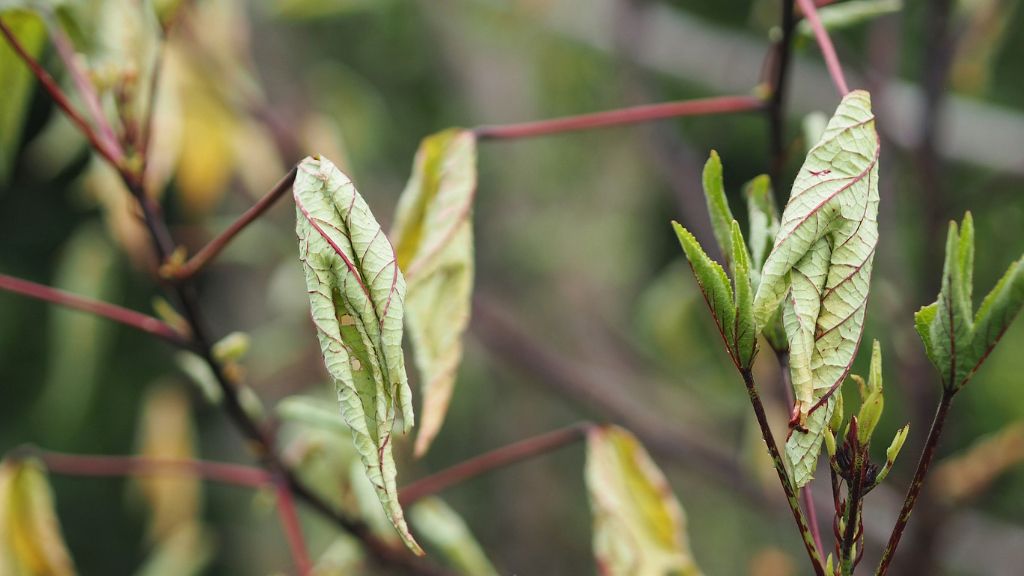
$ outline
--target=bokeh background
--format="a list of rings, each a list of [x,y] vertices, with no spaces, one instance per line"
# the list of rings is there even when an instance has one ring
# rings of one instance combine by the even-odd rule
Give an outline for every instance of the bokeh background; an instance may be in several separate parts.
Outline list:
[[[694,555],[708,574],[806,574],[806,561],[752,419],[746,394],[726,355],[668,223],[677,218],[707,244],[713,242],[700,188],[700,169],[711,148],[721,153],[732,210],[745,222],[741,186],[770,166],[768,122],[752,112],[481,145],[475,216],[477,267],[474,317],[448,421],[427,457],[411,459],[411,438],[398,444],[400,480],[405,482],[491,448],[583,419],[617,422],[636,432],[668,475],[687,513]],[[158,106],[155,183],[179,242],[195,249],[272,185],[302,154],[323,153],[348,171],[386,229],[421,137],[447,127],[525,121],[675,99],[755,92],[780,12],[776,0],[533,0],[195,0],[171,32]],[[1024,250],[1024,11],[1019,0],[907,0],[899,11],[833,33],[851,85],[872,90],[882,138],[881,233],[864,342],[878,337],[884,349],[887,405],[877,436],[886,439],[909,420],[911,436],[887,487],[869,496],[865,568],[873,566],[915,463],[940,388],[912,327],[912,313],[937,294],[947,222],[971,209],[977,226],[977,299]],[[169,346],[116,325],[0,292],[0,453],[26,443],[74,453],[129,454],[166,435],[172,450],[217,460],[249,462],[240,437],[194,385]],[[97,162],[41,89],[31,90],[24,122],[4,123],[0,196],[0,271],[151,312],[156,295],[148,245],[116,179]],[[1018,322],[956,403],[927,500],[921,504],[898,558],[900,574],[1016,574],[1024,561],[1024,363],[1024,322]],[[203,307],[217,336],[244,330],[253,344],[243,363],[249,383],[269,408],[284,395],[330,391],[308,312],[290,205],[285,200],[234,243],[200,279]],[[577,445],[466,483],[446,492],[502,574],[593,574],[582,448]],[[53,477],[65,537],[82,574],[132,574],[147,557],[152,527],[145,489],[124,480]],[[204,486],[199,494],[187,482],[173,485],[166,507],[199,509],[209,554],[204,574],[268,574],[291,570],[286,547],[267,497],[236,488]],[[830,113],[838,102],[812,38],[798,37],[789,92],[780,206],[805,149],[804,118],[814,112]],[[83,53],[114,39],[146,47],[137,23],[96,1],[73,37]],[[786,413],[775,359],[763,352],[756,371],[781,436]],[[329,539],[329,528],[308,517],[315,555]],[[65,83],[53,50],[43,50],[43,62]],[[107,52],[95,74],[125,65]],[[862,352],[854,370],[865,373],[867,354]],[[818,494],[828,512],[827,481]]]

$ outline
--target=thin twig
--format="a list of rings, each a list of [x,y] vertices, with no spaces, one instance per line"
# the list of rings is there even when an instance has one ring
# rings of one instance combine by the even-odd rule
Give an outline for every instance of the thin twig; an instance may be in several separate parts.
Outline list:
[[[899,544],[922,487],[930,465],[934,457],[936,450],[949,410],[954,393],[944,390],[939,402],[930,430],[913,479],[895,525],[889,539],[876,572],[876,576],[885,576],[893,556]]]
[[[801,509],[796,492],[787,472],[782,458],[767,420],[766,414],[750,370],[740,370],[765,443],[770,454],[795,522],[801,535],[806,550],[816,575],[821,576],[825,574],[821,556],[817,545]]]
[[[227,484],[255,488],[265,488],[271,484],[271,476],[263,469],[244,465],[188,459],[165,459],[134,456],[80,455],[40,450],[33,447],[22,449],[21,454],[32,456],[41,460],[50,472],[63,475],[109,477],[140,476],[175,474],[201,477],[206,480]]]
[[[530,122],[512,124],[479,126],[472,131],[480,139],[514,139],[593,129],[626,124],[631,124],[684,116],[697,116],[754,111],[763,109],[766,101],[752,96],[725,96],[719,97],[644,105],[588,114]]]
[[[819,17],[813,0],[796,0],[799,4],[804,16],[811,27],[823,56],[829,73],[840,97],[845,97],[850,91],[830,37]]]
[[[116,305],[88,298],[29,281],[6,275],[0,273],[0,290],[6,291],[43,301],[97,315],[149,334],[156,336],[182,348],[192,348],[191,342],[184,336],[157,318]]]
[[[183,281],[191,278],[200,271],[213,259],[232,241],[234,237],[265,212],[292,187],[297,173],[297,168],[293,167],[272,189],[244,213],[223,232],[208,243],[183,265],[165,264],[161,271],[161,275],[166,279],[177,281]]]
[[[116,167],[120,166],[119,158],[97,134],[93,128],[75,109],[66,95],[53,78],[25,49],[17,38],[6,25],[0,19],[0,30],[12,48],[29,68],[40,83],[58,106],[73,124],[75,124],[90,143],[92,147],[112,165]]]
[[[287,482],[282,478],[275,478],[274,483],[276,495],[276,505],[283,530],[284,530],[299,576],[304,576],[312,571],[312,565],[308,553],[308,547],[304,539],[301,526]]]
[[[507,445],[462,462],[409,484],[399,490],[399,501],[403,506],[407,506],[426,496],[434,494],[488,472],[550,452],[582,439],[594,425],[588,422],[583,422]]]

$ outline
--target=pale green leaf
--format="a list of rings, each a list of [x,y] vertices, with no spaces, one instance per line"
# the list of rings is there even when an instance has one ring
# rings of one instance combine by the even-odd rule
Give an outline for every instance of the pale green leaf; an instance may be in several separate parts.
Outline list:
[[[927,356],[935,366],[939,366],[943,361],[931,340],[931,326],[935,320],[938,309],[938,302],[921,307],[914,316],[915,329],[918,333],[924,344]]]
[[[426,545],[438,551],[445,564],[454,568],[461,574],[469,576],[496,576],[498,573],[460,515],[439,498],[431,497],[419,501],[409,509],[410,521],[421,535]]]
[[[391,435],[400,410],[406,431],[413,425],[411,396],[405,371],[402,343],[405,285],[393,248],[350,179],[325,158],[307,158],[300,163],[293,188],[296,207],[300,259],[303,263],[311,309],[326,366],[336,386],[342,414],[352,433],[354,443],[386,513],[408,547],[420,555],[422,551],[409,532],[398,499],[395,464],[392,453]]]
[[[587,433],[587,454],[585,478],[593,516],[593,546],[599,572],[607,576],[659,576],[670,574],[681,576],[696,576],[702,574],[692,556],[688,540],[685,514],[662,473],[633,435],[624,429],[612,426],[592,429]]]
[[[858,427],[857,431],[858,441],[863,445],[868,445],[884,409],[884,397],[881,370],[881,351],[879,341],[874,339],[869,377],[866,386],[867,394],[863,400],[857,416]]]
[[[784,300],[783,322],[790,345],[790,369],[801,422],[807,427],[807,432],[793,431],[786,446],[797,484],[802,487],[809,479],[820,451],[821,433],[833,403],[829,401],[809,419],[811,408],[838,387],[848,372],[860,342],[870,280],[872,261],[877,241],[878,177],[879,142],[868,93],[859,89],[846,95],[828,124],[819,142],[811,149],[795,181],[791,196],[783,213],[779,234],[762,270],[761,281],[754,299],[754,314],[759,327],[765,328]]]
[[[734,286],[735,298],[735,323],[733,347],[738,361],[741,368],[749,368],[757,351],[757,332],[753,314],[753,292],[751,284],[750,264],[745,242],[738,223],[734,219],[731,224],[731,245],[732,249],[731,268]]]
[[[181,526],[156,546],[142,567],[136,572],[136,576],[193,576],[201,574],[214,555],[214,545],[217,538],[195,521]]]
[[[4,184],[9,179],[14,159],[27,115],[29,101],[35,82],[32,72],[4,38],[0,38],[0,77],[4,86],[0,91],[0,184]],[[47,35],[45,26],[40,17],[26,10],[17,10],[5,11],[0,6],[0,17],[29,55],[37,58],[44,46]]]
[[[848,0],[843,2],[820,7],[818,11],[821,22],[826,29],[834,31],[852,27],[870,21],[875,18],[889,14],[899,12],[902,8],[902,0]],[[802,20],[797,27],[798,34],[810,39],[814,34],[808,21]]]
[[[406,304],[406,318],[422,383],[423,407],[415,449],[416,455],[423,455],[441,427],[452,395],[463,350],[463,337],[469,321],[474,272],[471,215],[476,186],[476,142],[473,134],[467,130],[451,129],[424,139],[417,154],[412,174],[397,207],[395,225],[391,233],[399,263],[409,282]]]
[[[692,234],[678,223],[672,222],[674,229],[715,321],[732,358],[738,364],[733,348],[735,332],[735,304],[729,280],[725,272],[719,264],[710,259]]]
[[[712,150],[703,170],[702,177],[702,182],[712,226],[713,232],[722,254],[727,260],[727,266],[732,253],[731,238],[731,224],[734,218],[729,207],[724,187],[722,162],[717,152]]]
[[[59,522],[55,512],[53,495],[45,473],[37,462],[24,460],[6,460],[0,463],[0,574],[15,576],[72,576],[76,571],[61,534]]]
[[[779,216],[772,190],[770,178],[766,175],[761,175],[748,182],[744,188],[744,194],[746,198],[749,222],[749,240],[752,281],[755,289],[760,279],[760,270],[772,246],[779,229]]]

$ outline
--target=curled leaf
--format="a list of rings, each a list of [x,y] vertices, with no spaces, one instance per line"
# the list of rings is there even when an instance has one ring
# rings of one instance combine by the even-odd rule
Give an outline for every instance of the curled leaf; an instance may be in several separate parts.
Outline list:
[[[303,263],[311,309],[326,366],[336,386],[342,414],[350,429],[367,474],[388,517],[410,549],[420,555],[422,551],[409,532],[397,497],[396,468],[392,454],[391,437],[396,418],[400,409],[406,432],[414,423],[402,348],[405,282],[391,245],[351,180],[326,158],[307,158],[300,163],[293,188],[296,207],[300,259]]]
[[[587,457],[585,477],[593,515],[593,546],[600,573],[608,576],[627,575],[652,575],[674,574],[682,576],[697,576],[702,573],[692,557],[687,536],[685,515],[664,476],[635,437],[624,429],[612,426],[589,430],[587,437]]]
[[[828,420],[834,400],[826,399],[846,377],[860,342],[870,280],[872,260],[877,242],[878,174],[879,141],[868,93],[859,89],[845,96],[818,143],[811,149],[797,177],[774,246],[765,263],[754,302],[754,314],[760,328],[767,326],[783,301],[783,319],[790,346],[790,368],[800,421],[807,431],[795,430],[786,445],[796,484],[803,487],[811,478],[820,449],[822,428]],[[815,404],[824,408],[810,413]]]
[[[60,531],[59,521],[54,510],[53,495],[44,471],[37,462],[22,460],[5,460],[0,465],[0,574],[64,576],[73,576],[75,570]]]
[[[409,282],[406,303],[406,317],[422,382],[423,406],[415,450],[417,456],[424,454],[441,427],[452,395],[463,350],[463,336],[469,321],[473,283],[473,238],[471,214],[476,185],[476,141],[471,131],[452,129],[424,138],[417,154],[412,174],[397,207],[395,225],[391,233],[399,263]]]

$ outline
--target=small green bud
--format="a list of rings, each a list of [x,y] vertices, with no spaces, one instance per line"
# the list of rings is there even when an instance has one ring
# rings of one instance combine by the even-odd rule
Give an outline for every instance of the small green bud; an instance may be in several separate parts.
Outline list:
[[[250,339],[248,335],[242,332],[232,332],[213,345],[212,350],[213,355],[219,362],[224,363],[232,362],[240,360],[247,352],[250,346]]]
[[[841,387],[834,395],[835,399],[835,405],[828,426],[833,431],[838,431],[841,427],[844,416],[844,401]]]
[[[877,389],[870,392],[868,396],[863,403],[858,414],[858,423],[859,425],[857,438],[860,444],[865,446],[869,444],[873,433],[881,417],[884,406],[884,398],[881,389]]]
[[[835,457],[836,451],[836,443],[834,435],[830,428],[825,428],[823,432],[823,437],[827,452],[830,458]]]
[[[897,457],[909,433],[909,424],[908,424],[898,430],[886,452],[887,463],[893,463]]]
[[[880,391],[883,385],[881,351],[879,342],[877,339],[873,341],[872,355],[867,385],[869,393],[876,390]]]

